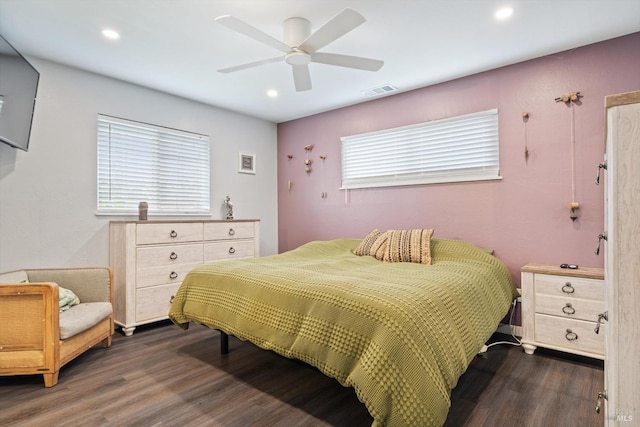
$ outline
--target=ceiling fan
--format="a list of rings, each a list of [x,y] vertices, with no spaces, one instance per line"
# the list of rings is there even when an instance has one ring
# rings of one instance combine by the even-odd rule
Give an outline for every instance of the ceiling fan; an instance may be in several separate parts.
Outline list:
[[[283,22],[284,38],[283,42],[232,16],[228,15],[217,17],[215,21],[244,35],[281,51],[285,55],[218,70],[222,73],[228,73],[271,63],[283,61],[292,66],[294,82],[296,91],[306,91],[312,88],[308,64],[313,62],[370,71],[378,71],[384,63],[380,60],[339,54],[318,52],[318,50],[349,32],[366,21],[362,15],[348,7],[326,23],[311,35],[311,23],[306,18],[294,17],[287,19]]]

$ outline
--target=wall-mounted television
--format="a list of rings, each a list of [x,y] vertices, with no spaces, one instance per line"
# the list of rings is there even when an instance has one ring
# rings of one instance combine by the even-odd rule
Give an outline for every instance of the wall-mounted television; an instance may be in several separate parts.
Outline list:
[[[0,35],[0,141],[27,152],[29,145],[29,141],[39,78],[39,73],[31,64]]]

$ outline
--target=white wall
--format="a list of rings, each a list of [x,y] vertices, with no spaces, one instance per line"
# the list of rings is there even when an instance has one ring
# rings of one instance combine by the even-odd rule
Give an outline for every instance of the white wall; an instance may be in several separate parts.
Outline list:
[[[96,215],[96,122],[98,113],[211,135],[211,189],[212,219],[222,219],[222,201],[228,194],[234,203],[234,214],[237,219],[261,219],[261,255],[277,254],[277,200],[276,171],[277,129],[275,124],[262,120],[54,63],[31,58],[30,61],[41,74],[29,152],[25,153],[0,143],[0,272],[22,268],[64,266],[109,265],[109,220],[132,219],[136,217],[108,217]],[[256,175],[238,174],[238,151],[256,154]]]

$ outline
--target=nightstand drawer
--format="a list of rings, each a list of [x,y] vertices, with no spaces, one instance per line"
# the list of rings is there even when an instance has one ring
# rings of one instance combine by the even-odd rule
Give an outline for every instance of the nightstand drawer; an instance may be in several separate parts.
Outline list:
[[[596,322],[591,322],[561,318],[542,314],[535,314],[535,321],[536,324],[534,337],[536,342],[542,345],[546,344],[555,348],[565,351],[571,351],[577,353],[584,352],[604,355],[604,346],[605,326],[601,326],[599,334],[594,333]]]
[[[566,276],[558,276],[541,274],[537,274],[536,277],[535,291],[536,295],[541,294],[586,299],[600,301],[604,301],[604,287],[603,280],[582,278]]]
[[[564,317],[574,319],[596,322],[599,314],[604,311],[604,305],[602,301],[591,300],[540,294],[535,296],[535,312],[538,313]]]

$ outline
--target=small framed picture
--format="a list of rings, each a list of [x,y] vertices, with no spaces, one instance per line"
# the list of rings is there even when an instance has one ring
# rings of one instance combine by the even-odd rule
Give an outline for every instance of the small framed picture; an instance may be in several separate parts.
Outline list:
[[[239,173],[243,173],[254,174],[256,173],[255,164],[255,155],[251,154],[239,153]]]

